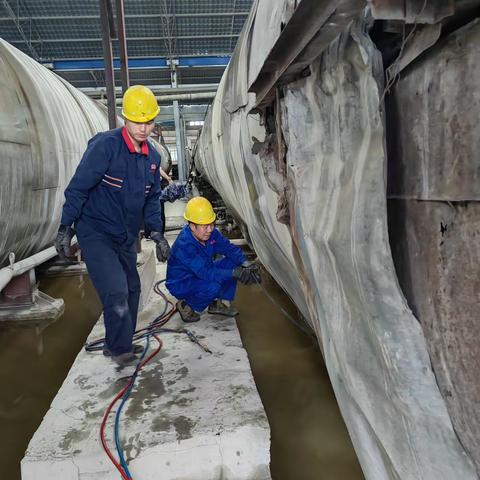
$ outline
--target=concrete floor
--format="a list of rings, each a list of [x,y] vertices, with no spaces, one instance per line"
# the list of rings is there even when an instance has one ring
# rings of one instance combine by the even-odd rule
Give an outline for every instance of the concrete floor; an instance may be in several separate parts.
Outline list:
[[[201,322],[188,327],[213,353],[207,353],[183,334],[172,333],[162,334],[163,349],[140,373],[130,399],[125,407],[121,422],[121,440],[131,473],[136,480],[150,479],[257,479],[270,479],[270,429],[234,319],[203,314]],[[39,428],[31,440],[21,466],[23,480],[60,478],[64,480],[91,479],[118,479],[119,475],[104,453],[99,438],[100,423],[105,410],[115,395],[124,385],[133,368],[120,370],[100,353],[88,353],[82,350],[78,355],[68,375]],[[139,317],[139,326],[145,326],[163,310],[163,300],[155,294],[147,295],[148,286],[153,281],[152,264],[156,281],[164,278],[166,266],[154,262],[152,241],[144,241],[141,262],[144,308]],[[167,204],[167,224],[177,224],[185,204]],[[89,335],[89,341],[104,336],[101,318]],[[112,414],[107,427],[107,442],[114,451]],[[166,325],[171,328],[185,327],[177,315]],[[171,243],[177,233],[169,232],[168,237]]]

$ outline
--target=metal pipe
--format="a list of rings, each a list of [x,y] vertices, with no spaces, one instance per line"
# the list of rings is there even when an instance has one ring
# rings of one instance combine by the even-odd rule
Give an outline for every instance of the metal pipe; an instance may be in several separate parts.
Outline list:
[[[193,100],[206,99],[212,99],[216,96],[216,91],[214,92],[205,92],[187,93],[177,94],[167,95],[169,94],[164,95],[160,95],[156,96],[157,101],[160,102],[189,101]],[[119,106],[121,103],[121,99],[117,99],[116,102]]]
[[[118,38],[115,21],[114,22],[113,9],[112,0],[106,0],[107,13],[107,17],[109,25],[109,31],[110,39],[113,39]]]
[[[100,0],[100,13],[102,36],[102,44],[104,56],[105,71],[105,79],[107,94],[108,116],[110,129],[116,128],[116,109],[114,85],[114,79],[113,60],[108,11],[108,0]]]
[[[164,95],[188,93],[213,92],[217,91],[219,84],[215,83],[213,84],[203,84],[181,85],[174,88],[164,85],[154,85],[148,87],[157,95]],[[99,98],[105,94],[105,87],[83,87],[78,89],[88,96],[94,98]],[[121,87],[115,87],[115,92],[119,94],[122,90]],[[132,68],[130,65],[129,70],[139,69],[137,68]],[[81,69],[79,70],[68,70],[71,71],[84,71]]]
[[[158,19],[166,17],[173,17],[173,16],[182,18],[193,17],[214,17],[247,16],[250,11],[224,12],[209,12],[199,13],[161,13],[153,14],[149,13],[133,14],[128,14],[124,16],[127,18],[139,19],[143,20],[147,18],[152,19]],[[89,15],[81,14],[79,15],[65,15],[57,16],[59,15],[23,16],[16,16],[16,20],[20,22],[26,22],[39,20],[43,21],[54,20],[98,20],[98,15]],[[0,18],[0,22],[8,22],[12,20],[11,17],[2,16]],[[4,5],[9,3],[5,0],[4,0]]]
[[[128,56],[125,29],[124,4],[124,0],[116,0],[117,27],[120,56],[121,73],[122,91],[123,95],[129,86]]]
[[[214,92],[204,92],[188,93],[168,95],[160,95],[156,96],[158,102],[165,101],[183,101],[203,99],[212,99],[216,96],[216,91]]]
[[[54,247],[50,247],[29,257],[18,262],[14,263],[14,254],[10,252],[10,258],[11,264],[7,267],[0,269],[0,292],[6,287],[13,277],[20,275],[56,256],[57,253]]]

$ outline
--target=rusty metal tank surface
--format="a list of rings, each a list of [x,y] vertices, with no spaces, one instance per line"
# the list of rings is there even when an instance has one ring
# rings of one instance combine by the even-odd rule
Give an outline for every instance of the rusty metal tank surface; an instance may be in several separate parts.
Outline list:
[[[414,313],[423,327],[434,371],[456,431],[462,443],[474,460],[480,473],[480,321],[480,159],[480,23],[478,19],[444,38],[419,62],[406,69],[393,93],[387,118],[398,127],[389,138],[389,216],[392,251],[401,286]]]
[[[63,192],[81,157],[89,139],[97,132],[107,130],[108,126],[105,107],[93,101],[59,77],[0,38],[0,267],[4,266],[10,252],[15,253],[16,259],[21,259],[51,245],[57,231],[64,199]]]
[[[384,115],[384,69],[382,54],[367,32],[374,21],[364,16],[365,1],[332,2],[259,0],[255,2],[210,110],[196,150],[195,164],[234,212],[263,264],[292,298],[317,335],[335,393],[366,479],[468,480],[477,479],[473,435],[479,436],[478,426],[466,429],[462,415],[452,425],[452,417],[463,408],[458,401],[471,377],[454,365],[462,361],[462,351],[471,341],[467,323],[451,342],[442,341],[445,325],[433,326],[427,312],[423,324],[414,316],[399,285],[390,247],[387,221],[386,170],[387,166],[386,131],[398,132],[400,127]],[[409,9],[397,8],[404,2],[373,2],[385,18],[404,19],[405,11],[417,21],[433,23],[455,11],[456,2],[448,2],[452,9],[436,8],[436,3],[421,11],[424,1],[408,0]],[[478,230],[478,210],[455,210],[444,218],[464,231],[462,238],[474,238]],[[449,399],[445,379],[438,384],[429,353],[440,366],[453,362],[444,372],[455,372],[460,383]],[[455,292],[453,276],[460,275],[445,257],[443,265],[449,273],[441,277],[438,288]],[[478,77],[469,86],[472,90],[473,117],[478,119]],[[429,212],[420,211],[414,229],[422,229]],[[475,405],[478,377],[470,390],[469,409]],[[310,29],[295,29],[309,18],[319,22]],[[431,270],[420,265],[409,273],[427,276]],[[427,227],[423,232],[424,251],[433,235]],[[478,269],[476,279],[465,279],[470,289],[478,285]],[[435,157],[421,164],[435,168]],[[440,302],[441,292],[437,292],[438,308],[449,310]],[[454,429],[463,429],[466,445]],[[393,220],[406,221],[398,212]],[[409,230],[408,219],[399,229]],[[455,302],[462,302],[461,296],[451,295]],[[433,253],[426,263],[437,261]],[[453,310],[443,317],[448,322]],[[299,23],[298,11],[304,15]]]

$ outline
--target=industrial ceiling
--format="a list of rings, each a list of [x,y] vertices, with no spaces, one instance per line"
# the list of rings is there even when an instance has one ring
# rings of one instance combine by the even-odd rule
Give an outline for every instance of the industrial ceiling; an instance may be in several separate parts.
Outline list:
[[[178,59],[177,80],[179,86],[218,84],[250,9],[253,0],[124,0],[126,35],[129,60],[130,84],[143,84],[151,86],[170,86],[171,80],[167,59]],[[77,87],[86,90],[104,88],[103,58],[99,0],[0,0],[0,36],[24,52],[47,66]],[[118,41],[113,39],[113,56],[118,59]],[[120,87],[120,75],[116,75],[116,85]],[[112,9],[115,10],[115,2],[111,1]]]

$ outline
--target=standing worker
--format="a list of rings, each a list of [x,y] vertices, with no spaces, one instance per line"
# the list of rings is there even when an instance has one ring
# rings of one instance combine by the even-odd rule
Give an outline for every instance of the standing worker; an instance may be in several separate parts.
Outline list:
[[[91,280],[102,302],[105,328],[105,341],[104,354],[111,357],[120,366],[131,365],[137,361],[136,353],[142,353],[143,347],[139,345],[132,346],[132,338],[136,328],[140,291],[140,281],[136,266],[136,242],[143,221],[151,230],[150,238],[156,243],[157,259],[162,262],[167,260],[170,248],[162,233],[162,225],[160,209],[160,155],[147,141],[154,126],[154,120],[160,110],[152,90],[137,84],[126,91],[123,98],[122,115],[125,121],[125,127],[97,134],[91,139],[78,167],[66,190],[61,223],[55,242],[56,250],[62,258],[71,256],[71,239],[76,233]]]
[[[176,306],[184,322],[197,322],[200,318],[199,313],[208,307],[208,313],[229,316],[238,315],[238,311],[232,306],[226,303],[232,301],[235,295],[237,280],[245,284],[260,283],[260,274],[256,265],[249,265],[241,249],[234,245],[217,230],[214,224],[216,216],[210,203],[205,197],[194,197],[187,203],[183,217],[188,221],[175,241],[173,245],[167,268],[166,285],[171,294],[178,299]],[[224,258],[217,259],[218,255]]]

